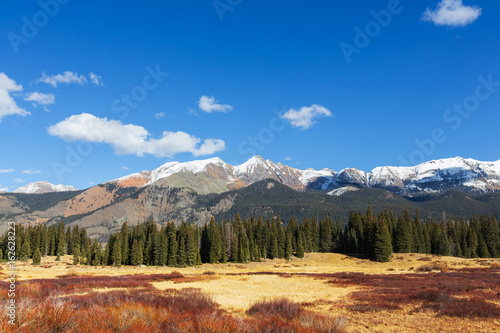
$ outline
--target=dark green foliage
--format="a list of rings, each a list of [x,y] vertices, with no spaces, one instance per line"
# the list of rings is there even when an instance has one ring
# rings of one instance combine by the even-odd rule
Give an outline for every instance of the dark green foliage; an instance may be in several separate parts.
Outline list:
[[[39,265],[41,262],[42,255],[38,247],[37,249],[36,247],[35,252],[33,255],[33,265]]]
[[[386,222],[384,217],[378,219],[378,221],[375,233],[373,258],[377,261],[381,262],[385,262],[390,261],[393,252],[391,238]]]
[[[476,258],[498,257],[500,252],[500,238],[498,221],[495,216],[474,216],[468,220],[448,217],[444,214],[440,222],[431,217],[420,219],[418,211],[413,217],[407,209],[400,216],[386,209],[375,216],[370,206],[365,213],[353,212],[349,214],[347,224],[343,227],[341,221],[334,221],[327,215],[319,219],[314,216],[301,221],[290,217],[288,226],[283,223],[279,214],[272,218],[264,220],[261,216],[242,219],[238,213],[232,222],[225,220],[218,222],[214,218],[201,228],[193,224],[182,223],[176,227],[173,221],[159,227],[152,219],[130,229],[125,222],[120,231],[110,236],[103,249],[96,239],[90,241],[85,228],[65,228],[64,223],[30,226],[16,225],[16,255],[19,260],[37,259],[44,254],[61,256],[67,253],[73,254],[73,264],[92,265],[150,265],[177,267],[193,266],[201,263],[240,262],[258,261],[262,259],[291,258],[293,254],[301,259],[306,252],[314,251],[347,253],[380,261],[390,260],[393,249],[397,252],[415,252]],[[7,234],[0,235],[0,259],[4,258],[7,251]]]

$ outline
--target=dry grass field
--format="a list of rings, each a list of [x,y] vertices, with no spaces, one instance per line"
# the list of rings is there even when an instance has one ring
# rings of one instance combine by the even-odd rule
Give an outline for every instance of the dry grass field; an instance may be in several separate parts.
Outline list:
[[[91,330],[97,332],[153,332],[157,331],[180,332],[256,331],[283,332],[487,332],[500,331],[500,259],[468,259],[411,254],[395,254],[391,262],[379,263],[338,254],[311,253],[303,259],[286,260],[270,260],[257,263],[204,265],[187,268],[147,267],[89,267],[72,265],[71,255],[56,263],[55,257],[43,257],[41,266],[32,266],[30,262],[19,263],[18,281],[21,307],[18,316],[21,326],[17,331],[26,332],[58,331],[79,332]],[[105,322],[82,323],[83,319],[99,315],[99,310],[106,314]],[[53,315],[52,322],[35,322],[31,317],[35,316],[40,321],[49,320],[37,316],[44,311]],[[15,331],[4,323],[0,323],[0,331]],[[2,264],[0,276],[5,282],[6,264]],[[0,297],[5,302],[5,290]]]

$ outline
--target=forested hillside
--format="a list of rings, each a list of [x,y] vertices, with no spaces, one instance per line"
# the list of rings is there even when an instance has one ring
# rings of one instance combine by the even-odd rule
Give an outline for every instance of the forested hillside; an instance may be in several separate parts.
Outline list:
[[[380,261],[389,261],[393,253],[420,253],[471,258],[479,257],[484,258],[500,256],[500,243],[499,224],[494,216],[474,216],[467,220],[448,218],[437,221],[433,218],[422,218],[417,211],[413,216],[406,209],[400,216],[389,210],[374,215],[370,206],[365,213],[351,211],[344,227],[341,220],[335,220],[326,215],[319,219],[315,217],[298,220],[292,216],[286,225],[278,214],[274,219],[263,219],[261,215],[242,219],[237,213],[232,220],[222,220],[218,222],[213,218],[209,223],[202,226],[184,223],[177,226],[172,222],[161,226],[151,220],[131,228],[125,222],[120,231],[111,235],[104,247],[88,237],[84,228],[66,227],[62,222],[57,225],[16,226],[16,258],[23,261],[33,257],[35,264],[44,255],[74,255],[74,264],[99,265],[145,265],[185,267],[203,263],[259,261],[263,259],[303,257],[305,252],[336,252],[361,256]],[[0,239],[0,258],[7,259],[9,235],[5,233]]]

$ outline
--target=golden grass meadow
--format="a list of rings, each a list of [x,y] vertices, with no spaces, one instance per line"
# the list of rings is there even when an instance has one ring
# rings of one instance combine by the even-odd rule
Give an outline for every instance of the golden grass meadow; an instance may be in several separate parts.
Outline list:
[[[61,261],[55,261],[55,257],[44,257],[40,266],[31,266],[31,261],[19,263],[17,282],[17,325],[14,329],[4,321],[0,325],[1,332],[437,332],[491,332],[500,331],[500,259],[467,259],[416,254],[395,254],[390,262],[380,263],[339,254],[309,253],[302,259],[283,260],[278,259],[246,264],[206,264],[188,268],[150,267],[94,267],[73,265],[72,256],[64,256]],[[7,285],[7,266],[2,263],[0,272],[3,284]],[[6,287],[2,286],[2,303],[7,301]]]

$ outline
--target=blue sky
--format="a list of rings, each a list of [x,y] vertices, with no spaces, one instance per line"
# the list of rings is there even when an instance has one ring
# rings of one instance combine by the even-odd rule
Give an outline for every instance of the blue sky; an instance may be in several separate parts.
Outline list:
[[[367,171],[377,166],[417,164],[427,160],[459,156],[487,161],[500,160],[498,132],[500,96],[500,25],[498,18],[500,3],[485,0],[375,1],[189,1],[129,1],[111,2],[55,0],[2,2],[0,8],[0,189],[12,190],[29,182],[41,180],[83,188],[135,172],[153,169],[168,161],[185,161],[218,156],[230,164],[240,164],[255,154],[299,168],[332,168],[336,171],[352,166]]]

